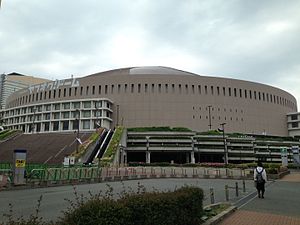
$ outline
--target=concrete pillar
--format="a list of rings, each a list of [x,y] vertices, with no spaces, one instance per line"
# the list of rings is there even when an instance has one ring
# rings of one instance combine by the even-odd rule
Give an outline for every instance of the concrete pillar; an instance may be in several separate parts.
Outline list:
[[[151,152],[147,151],[146,154],[146,163],[151,163]]]
[[[195,160],[194,151],[192,151],[191,154],[191,163],[194,164],[195,164]]]
[[[190,157],[189,153],[186,153],[186,163],[189,163],[190,161]]]

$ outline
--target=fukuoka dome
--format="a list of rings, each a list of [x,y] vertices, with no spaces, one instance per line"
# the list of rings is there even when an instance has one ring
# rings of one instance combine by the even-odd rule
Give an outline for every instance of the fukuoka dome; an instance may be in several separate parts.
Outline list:
[[[26,133],[37,132],[43,133],[52,132],[72,132],[77,129],[77,122],[81,131],[92,131],[98,126],[112,128],[119,124],[128,128],[133,127],[155,127],[159,126],[182,127],[188,128],[194,131],[206,131],[210,129],[218,129],[222,123],[226,123],[226,131],[250,134],[262,134],[286,136],[298,131],[298,120],[297,105],[295,97],[286,91],[264,84],[235,79],[204,76],[176,69],[165,67],[133,67],[112,70],[93,74],[78,78],[59,80],[33,85],[15,92],[8,97],[5,109],[1,111],[2,124],[7,128],[19,129]]]

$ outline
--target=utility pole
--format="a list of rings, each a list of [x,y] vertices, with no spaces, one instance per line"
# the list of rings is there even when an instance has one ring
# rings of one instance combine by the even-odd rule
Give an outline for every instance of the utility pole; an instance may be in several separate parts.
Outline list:
[[[76,141],[77,145],[76,146],[76,153],[80,152],[79,151],[79,143],[80,133],[79,135],[80,129],[80,110],[78,109],[76,109],[76,119],[75,119],[77,122],[77,128]]]
[[[224,151],[224,162],[227,167],[228,161],[228,156],[226,144],[225,135],[225,130],[224,125],[227,123],[222,123],[220,124],[222,128],[221,129],[223,136]]]

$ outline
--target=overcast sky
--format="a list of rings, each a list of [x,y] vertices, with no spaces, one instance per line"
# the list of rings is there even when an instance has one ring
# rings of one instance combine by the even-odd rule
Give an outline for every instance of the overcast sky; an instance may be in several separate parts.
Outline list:
[[[77,77],[112,69],[135,66],[166,66],[188,71],[202,75],[234,78],[264,83],[284,89],[294,95],[300,104],[300,0],[271,0],[265,1],[255,0],[119,0],[3,0],[0,12],[0,73],[9,73],[14,71],[24,74],[53,79],[61,79],[68,78],[72,74]]]

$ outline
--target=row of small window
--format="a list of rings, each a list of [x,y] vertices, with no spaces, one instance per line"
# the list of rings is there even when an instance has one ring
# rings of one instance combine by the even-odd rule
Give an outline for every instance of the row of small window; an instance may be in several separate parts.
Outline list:
[[[207,111],[211,110],[213,112],[215,110],[217,110],[219,112],[222,110],[219,108],[215,108],[211,106],[206,106],[208,107],[205,107],[206,112]],[[229,112],[231,112],[235,111],[237,114],[239,110],[237,109],[234,110],[230,109],[229,109]],[[193,110],[197,110],[199,108],[194,106],[192,108]],[[202,109],[202,107],[199,107],[200,112]],[[226,108],[222,109],[225,111],[223,112],[226,112]],[[240,110],[241,113],[243,113],[243,110]]]
[[[191,117],[194,119],[198,118],[201,119],[209,119],[209,117],[207,116],[203,116],[202,118],[201,114],[199,117],[194,115]],[[227,120],[233,121],[234,119],[233,117],[227,118],[228,117],[224,117],[225,122]],[[221,116],[216,117],[212,116],[211,119],[214,120],[218,118],[218,120],[221,120]],[[234,120],[238,121],[240,120],[236,117],[236,119]],[[242,119],[241,117],[240,121],[244,121],[243,117]]]
[[[65,110],[74,109],[78,109],[82,108],[87,109],[91,108],[100,109],[102,106],[110,109],[111,105],[109,102],[105,101],[85,101],[83,102],[75,102],[69,103],[71,102],[63,103],[59,103],[42,105],[27,107],[6,111],[5,116],[11,116],[29,113],[33,113],[47,111],[58,110],[62,109]]]
[[[90,111],[82,111],[80,117],[78,117],[78,113],[76,112],[64,112],[58,113],[60,112],[54,113],[48,113],[32,115],[24,116],[19,117],[11,118],[7,120],[8,124],[20,123],[25,122],[33,122],[45,120],[56,119],[70,119],[68,118],[74,119],[91,118],[92,112]],[[110,118],[111,116],[111,112],[105,111],[104,110],[102,114],[102,111],[94,111],[93,114],[94,118],[103,117],[101,116]],[[71,114],[71,118],[70,116]]]
[[[28,132],[35,132],[48,131],[71,130],[77,130],[78,128],[78,121],[73,121],[71,124],[70,121],[55,121],[53,122],[48,122],[32,124],[27,125]],[[85,129],[87,130],[92,129],[92,124],[90,120],[82,120],[81,122],[80,129]],[[26,128],[24,124],[21,128],[24,132],[26,132]],[[93,128],[95,128],[98,126],[97,125],[95,122]]]
[[[292,115],[291,116],[291,120],[298,120],[298,114],[294,114]]]
[[[229,96],[259,100],[265,101],[286,106],[291,108],[295,108],[295,103],[282,97],[267,93],[262,92],[236,88],[227,87],[218,87],[204,85],[204,89],[202,85],[192,85],[184,84],[186,85],[178,84],[179,85],[171,84],[154,84],[137,84],[137,91],[135,88],[135,84],[113,85],[104,85],[104,90],[102,90],[102,85],[94,86],[85,86],[71,88],[67,88],[55,90],[51,90],[38,93],[34,93],[27,96],[24,96],[15,100],[10,107],[12,107],[36,101],[50,99],[65,97],[88,95],[95,95],[121,93],[135,93],[135,90],[138,93],[144,92],[145,93],[151,92],[152,93],[158,92],[159,93],[175,93],[176,89],[177,89],[179,93],[194,94],[202,94],[202,92],[205,94]]]

